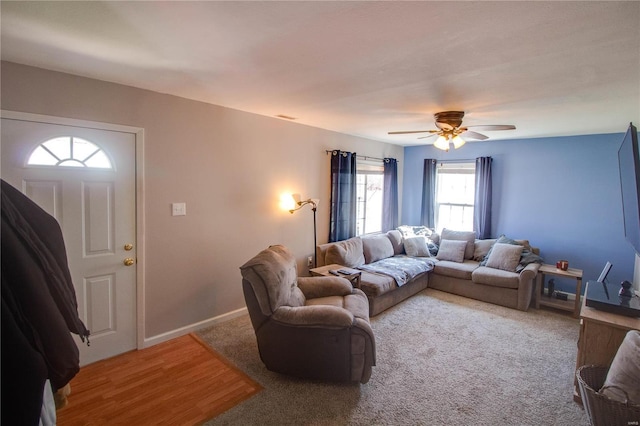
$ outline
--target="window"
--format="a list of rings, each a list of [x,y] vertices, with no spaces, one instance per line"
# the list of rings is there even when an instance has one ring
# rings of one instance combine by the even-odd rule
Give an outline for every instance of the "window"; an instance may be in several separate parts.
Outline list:
[[[382,194],[383,188],[383,166],[376,164],[370,164],[363,162],[359,162],[357,166],[357,200],[356,235],[360,235],[382,231],[382,226],[383,198]]]
[[[436,203],[435,214],[436,228],[440,233],[443,228],[462,231],[473,231],[473,221],[475,190],[475,163],[438,163],[436,174]]]
[[[59,166],[66,167],[112,169],[112,164],[105,152],[95,144],[87,140],[75,137],[59,137],[45,141],[33,150],[27,162],[28,165],[49,166]]]

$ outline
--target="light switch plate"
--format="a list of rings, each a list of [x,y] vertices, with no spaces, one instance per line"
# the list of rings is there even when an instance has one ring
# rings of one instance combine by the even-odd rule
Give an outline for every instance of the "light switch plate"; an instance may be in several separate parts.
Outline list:
[[[186,215],[186,203],[172,203],[172,216],[182,216]]]

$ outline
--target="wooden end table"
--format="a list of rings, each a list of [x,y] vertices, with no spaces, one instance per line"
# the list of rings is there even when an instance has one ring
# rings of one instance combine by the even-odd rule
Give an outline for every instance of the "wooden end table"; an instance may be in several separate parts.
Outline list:
[[[585,297],[580,315],[580,332],[578,342],[578,350],[576,364],[576,370],[583,365],[595,365],[610,366],[621,344],[629,330],[640,330],[640,318],[620,315],[600,310],[587,306]],[[574,398],[576,402],[582,403],[577,380],[574,374]],[[589,282],[585,294],[588,293]]]
[[[540,305],[547,306],[563,310],[572,311],[575,318],[579,318],[581,306],[581,296],[583,271],[579,269],[569,268],[566,271],[556,268],[556,265],[542,264],[538,271],[534,293],[535,308],[539,309]],[[572,278],[576,279],[576,296],[575,301],[554,299],[551,297],[548,298],[542,297],[542,292],[545,275],[552,275],[564,278]]]
[[[340,277],[345,278],[350,281],[355,288],[360,288],[361,271],[341,265],[337,264],[332,264],[310,269],[311,276],[336,276]],[[340,273],[334,274],[330,271],[336,271],[341,270],[349,271],[351,273],[347,275]]]

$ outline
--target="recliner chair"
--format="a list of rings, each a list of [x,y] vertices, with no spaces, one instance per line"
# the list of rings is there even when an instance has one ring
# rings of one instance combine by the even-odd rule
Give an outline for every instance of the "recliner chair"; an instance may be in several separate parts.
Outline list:
[[[372,367],[375,363],[375,340],[369,321],[367,296],[360,289],[355,289],[349,281],[340,277],[298,277],[296,259],[288,249],[281,245],[274,245],[264,250],[243,265],[241,269],[244,296],[256,336],[261,359],[269,370],[302,378],[366,383],[370,379]]]

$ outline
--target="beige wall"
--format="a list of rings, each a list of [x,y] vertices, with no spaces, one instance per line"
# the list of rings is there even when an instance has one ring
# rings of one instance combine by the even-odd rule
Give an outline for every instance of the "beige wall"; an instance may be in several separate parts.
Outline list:
[[[268,245],[279,243],[286,245],[296,254],[301,274],[306,274],[306,257],[313,254],[312,211],[307,207],[293,215],[279,209],[279,195],[284,192],[298,192],[304,197],[320,198],[318,213],[318,243],[326,242],[328,237],[329,205],[329,159],[324,150],[341,149],[376,157],[393,157],[399,160],[399,178],[401,187],[403,151],[401,147],[181,98],[126,86],[4,62],[1,69],[1,109],[140,127],[145,128],[145,218],[146,228],[145,337],[149,338],[219,316],[244,307],[239,266]],[[169,210],[171,202],[187,202],[187,217],[172,217]]]

